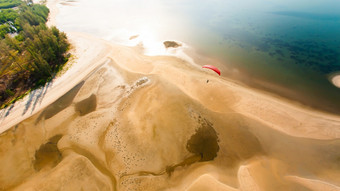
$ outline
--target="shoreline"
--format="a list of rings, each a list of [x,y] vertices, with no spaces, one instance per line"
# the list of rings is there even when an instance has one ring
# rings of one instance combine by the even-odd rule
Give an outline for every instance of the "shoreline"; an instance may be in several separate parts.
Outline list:
[[[74,59],[64,67],[70,66],[67,71],[53,80],[51,84],[30,94],[15,104],[11,110],[0,110],[0,162],[7,165],[0,169],[0,188],[41,190],[73,190],[77,189],[92,190],[183,190],[187,191],[202,190],[229,190],[236,191],[259,190],[298,190],[302,188],[331,190],[340,188],[340,169],[337,164],[340,133],[340,116],[309,108],[298,103],[246,85],[225,77],[221,77],[183,59],[170,55],[148,56],[143,54],[140,47],[131,47],[115,44],[85,33],[65,31],[73,47],[72,52]],[[48,1],[52,13],[50,25],[56,24],[57,6],[58,0]],[[168,170],[172,170],[171,175],[167,175]],[[204,151],[195,152],[204,147]],[[203,157],[210,158],[204,162]],[[217,153],[210,153],[211,149]]]
[[[228,68],[233,67],[226,64],[217,58],[213,58],[208,55],[203,55],[195,51],[196,47],[192,47],[176,39],[156,38],[145,39],[145,34],[139,34],[135,31],[126,31],[127,34],[119,36],[115,36],[116,31],[120,31],[120,29],[115,29],[112,31],[105,29],[105,32],[98,32],[99,36],[98,37],[124,46],[126,45],[130,47],[139,46],[144,52],[145,55],[172,55],[183,59],[189,62],[198,64],[201,66],[207,64],[218,65],[225,77],[234,81],[238,81],[238,83],[244,86],[254,88],[266,92],[275,96],[284,98],[305,106],[306,108],[310,108],[327,113],[336,115],[340,114],[340,109],[336,107],[339,103],[335,98],[335,102],[327,99],[318,99],[323,97],[321,93],[317,94],[310,88],[307,87],[304,95],[304,89],[300,91],[294,91],[300,89],[302,89],[292,85],[293,89],[288,89],[289,85],[283,85],[279,83],[271,83],[271,81],[260,77],[252,78],[251,74],[247,74],[247,71],[240,71],[243,69]],[[176,48],[178,49],[172,49],[168,51],[164,50],[163,42],[168,40],[175,41],[180,43],[186,47]],[[76,26],[74,22],[72,25],[72,19],[60,19],[59,21],[61,25],[65,24],[66,30],[83,32],[69,26]],[[68,11],[73,6],[78,6],[77,4],[82,7],[81,3],[76,3],[72,1],[67,3],[67,5],[60,4],[53,7],[62,7]],[[66,14],[62,13],[63,17],[72,17],[72,12]],[[91,29],[85,29],[90,33],[95,36],[97,35],[96,30],[93,33]],[[299,84],[299,82],[294,80],[292,84]],[[84,23],[80,22],[83,28]],[[114,34],[109,35],[111,31]],[[203,58],[204,62],[200,62]],[[325,95],[333,95],[329,94],[325,93]],[[210,60],[207,63],[205,60]],[[157,37],[157,34],[153,35]],[[56,1],[54,0],[50,2]]]
[[[58,7],[57,6],[57,2],[58,4],[59,0],[47,0],[46,2],[46,6],[48,7],[50,11],[46,25],[49,27],[54,26],[56,26],[57,22],[56,24],[56,17],[59,11]]]

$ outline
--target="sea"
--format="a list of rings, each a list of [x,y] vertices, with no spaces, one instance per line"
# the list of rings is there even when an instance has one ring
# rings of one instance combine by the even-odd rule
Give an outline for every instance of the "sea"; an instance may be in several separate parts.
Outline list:
[[[340,115],[340,88],[335,86],[332,82],[332,77],[340,74],[340,0],[237,0],[123,0],[62,0],[57,6],[59,10],[56,20],[59,28],[65,31],[85,32],[115,43],[131,46],[142,44],[145,48],[145,54],[152,55],[158,55],[167,54],[162,42],[166,40],[175,40],[194,50],[196,54],[212,58],[222,70],[222,78],[230,78],[246,85],[266,91],[274,95],[290,99],[307,106]],[[193,57],[194,62],[205,64],[197,57]]]

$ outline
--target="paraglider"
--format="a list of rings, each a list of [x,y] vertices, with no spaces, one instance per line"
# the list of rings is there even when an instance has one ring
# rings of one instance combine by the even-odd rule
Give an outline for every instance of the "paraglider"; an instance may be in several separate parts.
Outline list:
[[[204,68],[210,69],[217,73],[218,75],[222,75],[221,74],[220,70],[216,67],[211,65],[205,65],[201,67]]]

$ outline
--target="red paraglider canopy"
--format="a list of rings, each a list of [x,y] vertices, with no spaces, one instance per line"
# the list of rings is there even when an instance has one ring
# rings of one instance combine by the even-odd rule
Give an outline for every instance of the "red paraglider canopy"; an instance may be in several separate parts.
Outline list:
[[[202,68],[206,68],[210,69],[214,71],[218,74],[220,75],[221,74],[219,69],[214,66],[210,65],[206,65],[202,66]]]

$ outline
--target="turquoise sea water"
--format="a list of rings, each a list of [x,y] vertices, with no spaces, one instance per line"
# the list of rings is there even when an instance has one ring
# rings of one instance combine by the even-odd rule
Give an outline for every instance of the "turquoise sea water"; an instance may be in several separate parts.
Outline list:
[[[307,105],[338,113],[340,112],[340,89],[334,86],[329,79],[333,74],[340,72],[340,0],[302,0],[298,1],[286,0],[271,1],[267,0],[160,0],[100,0],[96,1],[84,0],[78,1],[69,1],[70,5],[60,5],[60,12],[59,21],[66,30],[77,30],[89,32],[101,37],[114,41],[119,41],[121,36],[137,34],[148,34],[157,40],[170,40],[175,39],[186,43],[193,47],[203,54],[216,58],[225,66],[223,70],[224,75],[237,79],[247,84],[267,90],[276,94],[296,100]]]
[[[266,89],[280,95],[294,99],[305,104],[335,112],[340,111],[340,89],[334,86],[329,79],[331,75],[340,71],[340,1],[302,1],[298,3],[291,1],[273,1],[258,0],[256,1],[203,1],[199,3],[195,1],[185,1],[186,6],[182,5],[182,11],[187,13],[196,34],[188,38],[191,43],[212,55],[221,59],[223,64],[242,71],[242,81],[249,84]],[[226,74],[237,78],[236,74]]]

